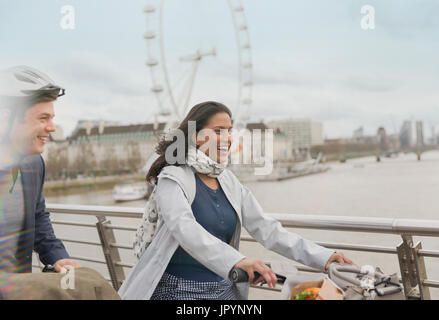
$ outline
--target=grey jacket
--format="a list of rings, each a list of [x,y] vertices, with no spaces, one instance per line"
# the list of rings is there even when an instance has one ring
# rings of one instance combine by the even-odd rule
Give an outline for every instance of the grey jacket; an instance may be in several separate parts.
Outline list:
[[[230,170],[225,170],[218,176],[218,180],[227,198],[237,213],[238,221],[233,237],[230,244],[225,243],[209,233],[196,221],[191,209],[191,204],[195,196],[196,190],[195,174],[189,166],[168,166],[163,169],[158,178],[156,200],[157,208],[160,218],[156,233],[152,242],[133,269],[118,292],[122,299],[149,299],[154,291],[176,249],[180,246],[201,263],[224,279],[228,279],[230,271],[236,263],[245,257],[239,250],[239,246],[242,226],[246,229],[251,236],[266,248],[286,257],[323,271],[328,260],[334,251],[327,249],[301,237],[285,230],[278,221],[263,215],[263,210],[255,198],[247,188],[243,186]],[[248,282],[234,286],[235,293],[238,299],[248,299]]]

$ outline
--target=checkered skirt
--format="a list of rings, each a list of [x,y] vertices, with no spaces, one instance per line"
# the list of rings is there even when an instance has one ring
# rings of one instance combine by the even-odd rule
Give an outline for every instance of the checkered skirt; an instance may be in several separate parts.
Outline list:
[[[153,300],[236,300],[236,297],[233,291],[233,285],[229,280],[224,280],[217,282],[200,282],[177,277],[165,272],[163,275],[150,299]]]

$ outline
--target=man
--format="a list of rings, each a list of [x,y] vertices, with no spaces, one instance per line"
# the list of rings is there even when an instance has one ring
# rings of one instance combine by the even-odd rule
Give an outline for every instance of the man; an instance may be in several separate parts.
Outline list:
[[[1,123],[0,134],[0,272],[15,273],[32,272],[32,250],[37,251],[41,262],[46,265],[53,265],[56,272],[62,272],[71,267],[79,267],[79,263],[70,258],[62,242],[55,236],[42,193],[45,173],[45,165],[41,155],[50,133],[55,131],[53,120],[54,116],[54,101],[64,94],[64,89],[58,86],[45,74],[35,69],[24,66],[20,66],[0,71],[0,119]]]

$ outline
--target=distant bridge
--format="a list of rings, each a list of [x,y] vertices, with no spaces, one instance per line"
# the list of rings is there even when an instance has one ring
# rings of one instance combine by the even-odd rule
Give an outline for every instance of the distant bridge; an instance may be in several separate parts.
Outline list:
[[[439,146],[431,145],[424,145],[420,146],[414,146],[409,148],[405,148],[396,150],[392,150],[378,151],[377,155],[376,157],[378,162],[380,161],[382,156],[388,157],[392,157],[393,155],[397,155],[400,153],[415,153],[417,156],[418,162],[419,160],[420,162],[422,153],[434,150],[439,150]]]

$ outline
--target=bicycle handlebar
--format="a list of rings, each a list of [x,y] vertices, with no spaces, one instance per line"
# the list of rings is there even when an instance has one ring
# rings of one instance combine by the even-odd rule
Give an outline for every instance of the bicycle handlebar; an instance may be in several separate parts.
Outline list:
[[[248,282],[249,278],[248,274],[245,270],[238,268],[233,268],[230,274],[230,280],[234,283],[239,283]],[[278,283],[284,284],[286,277],[279,275],[275,273]],[[262,275],[255,271],[254,272],[254,279],[256,280]],[[267,281],[263,280],[261,283],[261,285]],[[267,264],[266,265],[270,267],[270,266],[271,265]]]
[[[55,273],[56,272],[54,267],[51,265],[45,265],[43,269],[42,268],[42,272],[46,273],[51,272]]]
[[[249,281],[249,277],[247,272],[245,270],[238,268],[233,268],[230,275],[230,280],[234,283],[238,283],[247,282]],[[254,273],[255,279],[258,279],[261,275],[257,272],[255,271]]]

